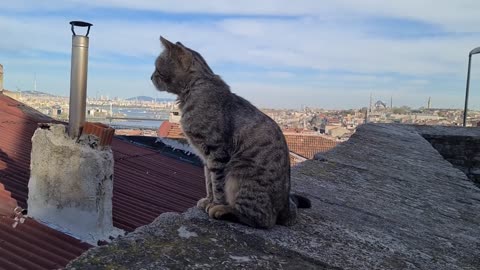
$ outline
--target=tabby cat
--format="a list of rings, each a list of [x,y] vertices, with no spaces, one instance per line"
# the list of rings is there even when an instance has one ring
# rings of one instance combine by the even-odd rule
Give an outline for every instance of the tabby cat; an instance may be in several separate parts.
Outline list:
[[[290,225],[295,223],[298,208],[310,208],[310,201],[302,196],[290,194],[290,168],[289,151],[281,130],[276,123],[246,100],[231,92],[228,85],[217,75],[213,71],[199,53],[186,47],[179,42],[173,43],[160,36],[161,42],[165,49],[155,61],[155,70],[150,78],[158,90],[175,94],[182,114],[181,121],[182,129],[190,144],[203,160],[206,183],[207,197],[198,201],[197,206],[207,212],[211,218],[221,219],[234,221],[258,228],[272,228],[275,224]]]

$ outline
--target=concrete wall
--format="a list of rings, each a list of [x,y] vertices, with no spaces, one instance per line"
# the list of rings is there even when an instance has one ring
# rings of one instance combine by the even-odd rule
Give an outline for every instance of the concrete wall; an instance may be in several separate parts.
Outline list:
[[[478,185],[480,185],[480,136],[463,136],[435,135],[423,134],[423,137],[429,141],[432,145],[444,158],[466,174],[468,178],[475,182]]]
[[[70,139],[66,133],[64,125],[52,125],[37,129],[32,138],[31,167],[31,174],[29,182],[28,207],[28,215],[45,223],[58,227],[91,244],[96,244],[98,240],[108,240],[110,235],[117,235],[123,233],[113,227],[112,218],[113,164],[114,166],[113,153],[109,147],[100,147],[98,138],[90,135],[80,137],[79,141]]]

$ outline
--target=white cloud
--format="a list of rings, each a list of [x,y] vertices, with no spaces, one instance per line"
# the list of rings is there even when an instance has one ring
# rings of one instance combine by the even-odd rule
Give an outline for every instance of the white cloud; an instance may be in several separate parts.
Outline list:
[[[193,21],[186,19],[171,21],[164,19],[160,13],[157,19],[127,20],[116,17],[114,9],[109,17],[93,19],[90,47],[91,70],[102,74],[117,71],[130,71],[132,79],[146,91],[152,90],[143,83],[142,75],[147,82],[154,59],[161,49],[158,38],[161,34],[174,41],[178,40],[203,54],[209,63],[215,66],[261,67],[258,76],[249,76],[251,81],[266,77],[261,87],[265,92],[263,97],[251,97],[258,100],[267,100],[268,89],[279,88],[277,98],[283,98],[287,102],[298,98],[290,98],[290,90],[309,101],[307,89],[326,89],[322,95],[337,96],[327,92],[329,85],[336,89],[369,91],[382,89],[404,91],[441,88],[432,78],[441,77],[463,82],[454,86],[460,89],[464,88],[467,54],[473,47],[478,46],[480,18],[476,11],[480,10],[480,1],[368,1],[341,0],[326,4],[321,1],[290,1],[278,0],[233,2],[225,0],[199,1],[111,1],[107,0],[89,1],[45,1],[41,3],[19,0],[2,4],[3,11],[17,12],[20,16],[6,15],[0,11],[0,51],[29,54],[35,61],[25,63],[39,70],[42,66],[65,65],[61,60],[51,60],[40,52],[61,53],[68,59],[71,44],[69,20],[63,16],[55,15],[28,17],[21,12],[48,11],[50,15],[60,11],[80,9],[93,11],[98,7],[131,9],[139,14],[143,11],[157,11],[171,13],[182,13],[256,15],[274,15],[274,18],[213,17],[206,20]],[[392,18],[405,18],[429,23],[457,34],[414,39],[394,39],[395,32],[402,29],[390,29],[393,34],[386,37],[372,35],[365,19],[373,16],[382,16]],[[307,81],[295,88],[283,87],[275,83],[265,84],[274,79],[281,81],[296,78],[299,69],[322,73],[326,71],[346,71],[350,75],[336,76],[330,75],[307,77]],[[113,87],[117,87],[128,78],[101,80],[92,80],[92,85],[105,88],[111,83]],[[392,77],[396,74],[413,78],[400,82]],[[257,73],[246,68],[241,71],[245,75]],[[239,89],[248,94],[247,86]],[[215,69],[221,75],[226,71]],[[281,17],[287,15],[299,16],[286,18]],[[475,62],[473,72],[478,73]],[[474,34],[458,34],[474,31]],[[125,86],[134,87],[130,82]],[[478,83],[472,80],[472,86]],[[363,94],[352,99],[361,98]]]
[[[23,0],[3,2],[1,7],[7,10],[23,11],[33,11],[51,10],[49,11],[97,8],[95,7],[128,9],[142,11],[153,11],[171,13],[185,13],[231,15],[259,15],[282,16],[312,16],[324,18],[341,17],[342,19],[361,16],[380,16],[411,19],[439,25],[454,32],[477,31],[480,20],[478,13],[480,9],[480,2],[476,0],[461,0],[457,1],[443,0],[425,0],[421,1],[413,0],[395,1],[373,0],[365,0],[361,1],[355,0],[320,1],[316,0],[264,0],[260,1],[254,0],[233,1],[229,0],[178,0],[174,1],[140,0],[133,1],[127,0],[106,0],[86,1],[76,0],[72,1],[52,0],[42,2]]]
[[[231,19],[202,22],[138,21],[97,19],[91,33],[91,56],[114,55],[129,57],[153,57],[161,51],[158,38],[161,34],[174,41],[179,40],[204,54],[210,63],[230,63],[256,65],[264,67],[275,67],[311,68],[321,70],[343,70],[365,73],[396,73],[414,75],[446,74],[458,76],[465,73],[465,54],[478,44],[478,36],[451,36],[411,40],[374,37],[367,35],[368,29],[363,26],[339,21],[327,21],[315,18],[284,19]],[[62,17],[28,18],[7,17],[0,18],[0,29],[4,37],[0,41],[0,49],[5,50],[27,51],[34,50],[63,53],[68,54],[70,49],[69,29],[68,20]]]

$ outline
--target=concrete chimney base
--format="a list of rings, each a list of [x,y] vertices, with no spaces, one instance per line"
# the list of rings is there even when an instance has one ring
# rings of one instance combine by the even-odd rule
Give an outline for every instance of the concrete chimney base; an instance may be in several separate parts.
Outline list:
[[[36,130],[32,138],[31,167],[31,174],[29,182],[28,215],[42,222],[52,225],[85,241],[95,245],[98,240],[107,240],[111,236],[117,236],[124,232],[113,227],[112,216],[113,164],[114,166],[113,154],[110,147],[99,147],[97,138],[91,135],[82,138],[78,141],[69,138],[64,125],[49,125]]]

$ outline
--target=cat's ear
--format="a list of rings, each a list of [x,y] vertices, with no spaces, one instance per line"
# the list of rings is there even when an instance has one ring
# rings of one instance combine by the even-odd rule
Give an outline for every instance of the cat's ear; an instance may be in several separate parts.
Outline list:
[[[173,45],[172,50],[174,53],[174,57],[179,61],[181,65],[185,70],[189,70],[190,68],[193,64],[194,58],[192,52],[187,48],[180,42],[176,42],[175,44],[171,44]]]
[[[175,44],[174,44],[161,36],[160,35],[160,40],[164,47],[169,50],[173,48],[174,46],[175,48]]]
[[[194,58],[192,52],[185,47],[179,42],[177,42],[177,57],[182,66],[185,70],[189,70],[193,64]]]

